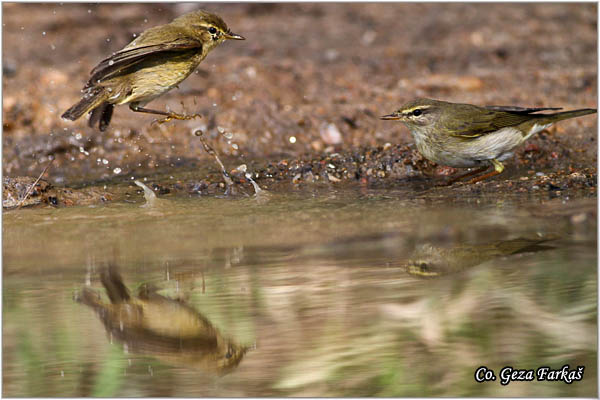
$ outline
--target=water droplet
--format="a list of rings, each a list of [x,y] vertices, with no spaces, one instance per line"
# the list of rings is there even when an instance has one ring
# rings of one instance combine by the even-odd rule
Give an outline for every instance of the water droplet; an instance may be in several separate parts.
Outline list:
[[[105,165],[106,165],[110,162],[106,159],[102,159],[102,163]]]
[[[108,63],[109,66],[112,66],[114,63],[113,59],[112,61],[111,59]]]
[[[146,19],[144,19],[144,23],[147,23],[149,21]]]
[[[43,30],[42,35],[45,36],[46,34],[45,30],[44,32]]]
[[[234,143],[233,145],[232,143],[232,148],[236,150],[240,148],[239,147],[238,145]]]
[[[289,142],[293,144],[296,143],[296,138],[295,136],[291,136],[289,139]]]
[[[112,39],[108,38],[106,40],[107,42],[111,42],[109,41]]]
[[[75,137],[77,140],[81,140],[82,139],[82,135],[81,133],[77,133],[76,132]]]
[[[114,174],[118,174],[122,172],[121,168],[117,168],[119,167],[116,168],[113,170]]]
[[[90,10],[92,9],[88,9],[87,12],[91,14],[92,11]]]
[[[246,164],[242,164],[235,169],[239,170],[241,172],[245,173],[247,170],[247,166]]]
[[[50,46],[53,51],[54,49],[55,51],[56,47],[54,44],[50,44],[52,45]]]
[[[134,38],[138,36],[137,35],[136,33],[132,33],[134,34],[132,35]]]

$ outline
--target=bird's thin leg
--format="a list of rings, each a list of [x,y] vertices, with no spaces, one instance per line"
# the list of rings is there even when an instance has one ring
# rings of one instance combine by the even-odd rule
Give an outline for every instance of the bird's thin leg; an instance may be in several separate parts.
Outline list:
[[[498,161],[494,159],[490,160],[490,161],[494,167],[494,171],[489,172],[489,173],[483,175],[475,178],[468,182],[472,184],[489,178],[499,174],[503,172],[504,168],[503,164]]]
[[[496,175],[500,174],[501,173],[495,170],[481,176],[475,178],[469,181],[470,184],[473,184],[478,182],[489,178]]]
[[[166,118],[159,120],[154,121],[160,124],[170,121],[174,119],[181,120],[190,120],[199,117],[201,118],[203,116],[200,114],[195,114],[189,115],[183,114],[179,114],[172,112],[168,112],[150,109],[138,106],[139,105],[130,104],[130,109],[135,112],[138,112],[166,116]]]
[[[485,166],[471,171],[467,173],[456,177],[451,179],[448,183],[447,185],[451,185],[458,181],[463,179],[480,173],[486,171],[489,167],[490,166]]]

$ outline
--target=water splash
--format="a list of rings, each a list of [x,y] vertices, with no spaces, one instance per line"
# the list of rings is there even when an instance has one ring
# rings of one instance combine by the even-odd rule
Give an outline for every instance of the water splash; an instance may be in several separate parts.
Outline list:
[[[134,183],[138,186],[142,188],[144,192],[144,197],[146,201],[146,203],[141,207],[155,207],[158,203],[158,199],[156,195],[153,191],[153,190],[148,187],[140,181],[135,179]]]
[[[220,166],[222,175],[225,181],[226,185],[225,195],[227,196],[231,195],[235,195],[236,193],[233,181],[226,170],[224,165],[213,148],[207,143],[203,136],[203,130],[197,129],[194,133],[200,140],[203,146],[205,151],[210,155],[214,157],[216,161]]]
[[[270,195],[266,190],[260,188],[260,187],[252,177],[252,173],[247,171],[247,167],[246,164],[242,164],[236,168],[238,171],[243,172],[245,177],[249,180],[253,187],[255,191],[255,198],[259,199],[268,199]]]

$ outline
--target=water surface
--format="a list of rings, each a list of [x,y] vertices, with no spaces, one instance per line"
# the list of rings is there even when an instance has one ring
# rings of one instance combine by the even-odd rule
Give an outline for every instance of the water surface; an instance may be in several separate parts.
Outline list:
[[[140,207],[144,202],[110,204],[106,206],[32,209],[3,213],[3,396],[228,396],[594,396],[597,392],[597,266],[595,200],[503,201],[479,206],[476,199],[453,206],[403,200],[402,192],[386,191],[323,190],[299,193],[272,193],[267,202],[252,198],[166,197],[155,208]],[[134,351],[107,332],[99,316],[90,308],[73,300],[84,286],[107,298],[99,276],[109,263],[117,265],[125,283],[134,294],[141,284],[153,285],[161,295],[182,300],[217,327],[221,335],[249,348],[239,365],[225,376],[217,376],[176,355],[168,358]],[[559,369],[565,364],[586,366],[583,380],[570,385],[560,382],[475,383],[474,371],[483,364],[498,373],[505,366],[531,370],[544,365]],[[519,238],[541,244],[512,250],[494,251]]]

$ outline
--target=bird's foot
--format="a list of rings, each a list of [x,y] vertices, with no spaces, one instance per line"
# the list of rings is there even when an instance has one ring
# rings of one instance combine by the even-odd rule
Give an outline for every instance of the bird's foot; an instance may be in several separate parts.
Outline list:
[[[474,178],[468,181],[469,184],[473,184],[487,179],[489,178],[497,175],[501,173],[495,170],[488,173]]]
[[[197,118],[202,118],[202,114],[190,114],[192,115],[183,114],[171,113],[166,117],[162,119],[157,119],[153,121],[153,123],[162,124],[170,121],[175,119],[176,120],[191,120]]]
[[[457,182],[469,177],[476,175],[485,171],[490,167],[486,166],[483,166],[483,167],[476,169],[473,170],[464,174],[457,176],[451,179],[444,185],[449,186],[450,186]],[[476,178],[469,181],[467,182],[470,183],[474,183],[473,181],[478,178]],[[488,177],[486,173],[486,178]]]

